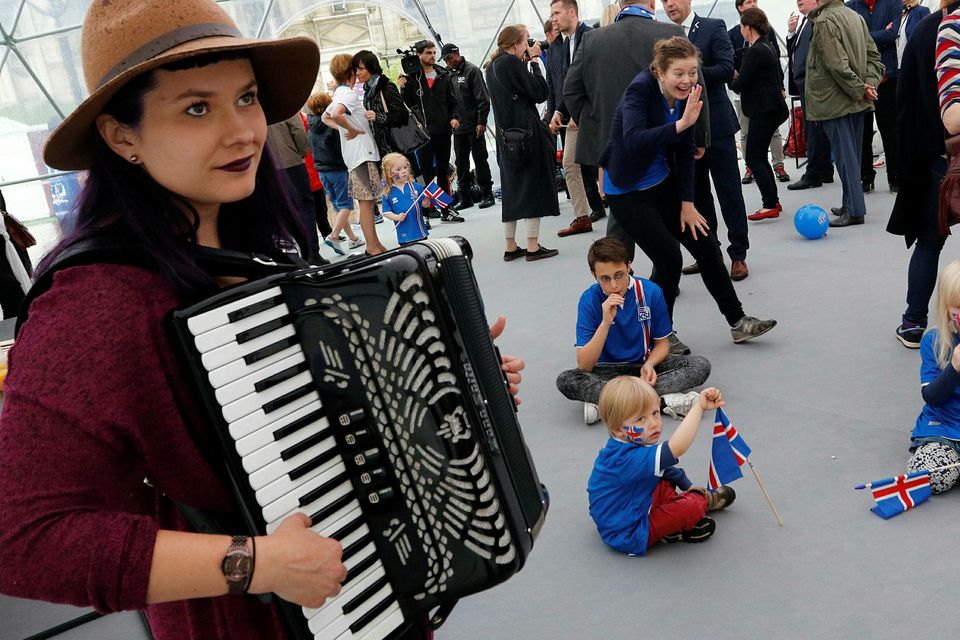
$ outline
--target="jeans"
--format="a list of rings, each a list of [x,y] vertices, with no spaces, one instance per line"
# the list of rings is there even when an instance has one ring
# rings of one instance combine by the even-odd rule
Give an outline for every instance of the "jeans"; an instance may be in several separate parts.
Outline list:
[[[653,263],[653,272],[650,279],[662,289],[671,319],[676,298],[678,294],[682,263],[681,244],[688,250],[700,266],[700,273],[705,285],[731,327],[745,315],[724,264],[715,233],[699,234],[695,240],[690,229],[680,232],[680,208],[675,181],[670,178],[652,188],[621,195],[608,195],[611,214]]]
[[[864,114],[860,112],[822,121],[823,126],[834,154],[837,169],[842,185],[842,206],[851,217],[860,217],[866,215],[866,211],[861,176],[860,162]]]
[[[940,235],[938,220],[938,205],[939,187],[946,171],[946,160],[938,156],[931,165],[931,180],[926,197],[920,210],[921,225],[908,268],[907,308],[902,319],[925,327],[927,324],[928,308],[937,280],[939,259],[946,237]]]
[[[775,207],[779,202],[776,180],[771,166],[767,158],[767,153],[774,131],[778,130],[780,122],[778,116],[773,113],[750,117],[750,126],[744,156],[746,164],[753,174],[762,198],[762,206],[767,209]]]

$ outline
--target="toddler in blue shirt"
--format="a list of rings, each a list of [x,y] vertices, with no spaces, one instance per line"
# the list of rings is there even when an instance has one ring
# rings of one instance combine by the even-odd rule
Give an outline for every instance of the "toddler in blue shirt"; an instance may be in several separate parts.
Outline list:
[[[714,492],[692,486],[684,471],[677,466],[678,458],[686,452],[694,440],[704,412],[724,405],[721,392],[712,386],[703,391],[668,442],[660,442],[662,427],[659,396],[650,384],[635,376],[620,376],[607,383],[600,396],[599,408],[602,420],[607,424],[610,437],[598,456],[588,482],[589,511],[603,541],[614,549],[633,555],[643,555],[650,546],[658,542],[702,542],[712,536],[716,522],[705,513],[723,509],[735,500],[735,491],[724,485]]]
[[[412,180],[409,161],[403,154],[391,153],[385,156],[382,162],[383,175],[385,176],[385,185],[382,198],[381,209],[384,217],[395,222],[398,242],[401,246],[427,238],[428,234],[421,208],[421,200],[423,196],[423,188]]]

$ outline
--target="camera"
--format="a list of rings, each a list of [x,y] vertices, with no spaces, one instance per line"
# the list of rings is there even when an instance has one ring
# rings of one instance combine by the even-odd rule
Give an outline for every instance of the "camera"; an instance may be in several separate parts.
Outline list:
[[[397,49],[396,51],[401,56],[400,63],[402,69],[403,75],[412,75],[419,71],[421,67],[419,57],[416,50],[416,45],[411,45],[407,50]]]
[[[527,47],[532,47],[536,44],[539,44],[541,50],[546,51],[549,47],[549,43],[545,41],[538,41],[532,38],[528,38],[527,43]]]

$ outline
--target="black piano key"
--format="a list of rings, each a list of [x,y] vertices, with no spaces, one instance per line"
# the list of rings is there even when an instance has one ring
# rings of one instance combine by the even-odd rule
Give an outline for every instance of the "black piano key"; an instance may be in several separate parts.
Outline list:
[[[303,507],[317,500],[330,491],[340,485],[347,480],[348,476],[346,472],[344,472],[319,486],[303,496],[299,500],[299,505]]]
[[[342,540],[362,526],[364,523],[362,515],[329,536],[329,537],[335,540]]]
[[[386,576],[383,576],[361,592],[356,596],[343,605],[342,610],[344,614],[348,614],[355,610],[360,606],[364,604],[385,586],[389,583]]]
[[[370,543],[373,539],[371,535],[367,534],[362,537],[358,540],[344,548],[342,552],[342,561],[346,561],[355,555]]]
[[[263,407],[263,411],[268,414],[290,403],[315,391],[315,387],[311,384],[308,384],[289,392],[272,401],[266,403]]]
[[[354,635],[359,632],[396,601],[396,595],[390,594],[358,619],[349,628]]]
[[[323,417],[324,413],[322,410],[316,410],[301,418],[273,432],[274,441],[278,441],[289,436],[303,428],[317,421]]]
[[[245,364],[251,365],[282,351],[294,345],[299,343],[296,336],[291,336],[260,349],[252,352],[243,357]]]
[[[309,364],[306,362],[301,362],[255,383],[254,388],[255,392],[263,392],[280,383],[296,376],[305,371],[309,370]]]
[[[237,333],[236,342],[239,344],[243,344],[257,338],[278,330],[292,321],[291,317],[284,317],[269,321],[243,332]]]
[[[316,512],[310,515],[312,524],[320,522],[348,504],[356,499],[352,493],[348,493]]]
[[[346,577],[342,583],[342,586],[346,586],[354,579],[365,572],[365,571],[378,562],[378,558],[375,553],[362,561],[349,570]]]
[[[279,295],[229,313],[227,317],[230,322],[236,322],[261,312],[266,311],[283,303],[283,297]]]
[[[329,427],[320,431],[289,447],[281,452],[281,459],[286,461],[308,450],[333,435],[333,429]]]
[[[308,473],[322,466],[329,461],[339,457],[337,450],[333,448],[313,458],[307,462],[297,467],[287,474],[291,480],[296,480],[302,477]]]

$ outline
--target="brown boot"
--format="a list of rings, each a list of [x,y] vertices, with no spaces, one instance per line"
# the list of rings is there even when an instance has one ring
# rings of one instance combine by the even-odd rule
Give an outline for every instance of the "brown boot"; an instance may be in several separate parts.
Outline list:
[[[571,224],[566,228],[558,231],[558,236],[563,237],[583,233],[587,233],[593,231],[593,226],[589,216],[579,216],[573,220]]]
[[[734,502],[736,494],[733,488],[726,485],[722,485],[716,490],[707,494],[707,500],[708,504],[707,511],[710,512],[722,510]]]
[[[749,271],[745,260],[734,260],[732,263],[730,273],[731,280],[736,281],[741,281],[748,277]]]

